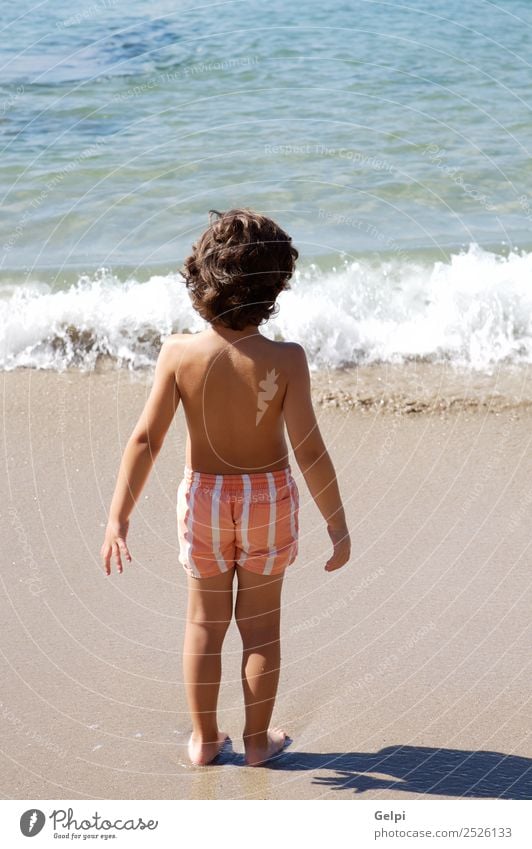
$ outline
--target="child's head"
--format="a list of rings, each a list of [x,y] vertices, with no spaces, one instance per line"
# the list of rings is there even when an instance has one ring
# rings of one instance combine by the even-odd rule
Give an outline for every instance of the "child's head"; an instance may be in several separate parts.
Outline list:
[[[206,321],[239,330],[249,325],[258,325],[273,315],[277,296],[283,290],[289,288],[289,280],[293,273],[299,252],[291,245],[291,238],[272,219],[246,208],[238,208],[220,214],[193,246],[191,255],[185,260],[183,272],[195,309]]]

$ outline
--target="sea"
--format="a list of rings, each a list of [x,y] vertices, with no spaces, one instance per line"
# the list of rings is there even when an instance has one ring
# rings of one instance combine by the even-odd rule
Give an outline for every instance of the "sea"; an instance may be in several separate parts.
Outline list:
[[[336,372],[375,366],[400,372],[401,366],[440,364],[461,374],[493,375],[502,368],[526,370],[532,361],[532,5],[529,0],[363,0],[297,3],[251,0],[176,2],[158,0],[89,0],[75,4],[60,0],[3,0],[0,85],[0,369],[94,370],[123,368],[134,372],[153,367],[163,338],[173,332],[196,332],[206,326],[192,309],[180,270],[192,244],[208,224],[208,210],[247,206],[273,217],[291,236],[301,256],[290,289],[279,296],[279,313],[262,329],[266,336],[303,343],[313,370]]]

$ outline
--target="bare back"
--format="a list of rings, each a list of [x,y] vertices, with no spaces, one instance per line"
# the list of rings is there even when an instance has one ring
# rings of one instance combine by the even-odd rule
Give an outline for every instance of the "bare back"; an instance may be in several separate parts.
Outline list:
[[[291,348],[290,343],[274,342],[257,333],[231,338],[231,334],[221,335],[210,328],[198,334],[176,336],[176,381],[186,418],[188,431],[186,454],[186,465],[197,471],[224,474],[267,471],[285,468],[288,464],[288,451],[284,433],[283,402],[288,380],[286,367]]]

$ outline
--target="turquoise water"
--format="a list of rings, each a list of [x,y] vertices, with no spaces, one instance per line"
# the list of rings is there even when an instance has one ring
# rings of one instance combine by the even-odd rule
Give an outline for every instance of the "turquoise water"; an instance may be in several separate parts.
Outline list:
[[[528,0],[506,0],[500,4],[479,0],[409,0],[405,2],[308,2],[304,5],[237,1],[205,4],[112,0],[72,4],[59,0],[34,5],[27,0],[4,0],[0,101],[2,222],[0,236],[0,301],[4,306],[1,360],[16,363],[23,342],[31,364],[33,345],[47,340],[21,319],[12,327],[9,300],[22,287],[31,301],[76,283],[84,298],[103,276],[122,292],[128,278],[144,284],[179,267],[194,238],[207,225],[207,210],[248,204],[280,220],[300,250],[307,281],[311,262],[327,276],[342,266],[347,294],[355,287],[359,302],[370,285],[373,300],[389,303],[389,276],[420,298],[407,320],[419,323],[424,301],[442,261],[460,292],[456,309],[460,313],[464,283],[453,277],[451,257],[472,249],[479,262],[469,269],[499,268],[499,255],[507,264],[495,281],[502,315],[497,331],[509,334],[504,356],[527,358],[532,350],[532,330],[523,312],[508,332],[508,316],[530,304],[528,249],[532,249],[531,66],[532,6]],[[372,357],[388,356],[386,346],[370,344],[352,329],[335,362],[356,360],[360,350]],[[46,305],[55,336],[66,323],[84,324],[83,302],[73,317],[50,298]],[[179,315],[154,321],[157,332],[192,324],[184,304]],[[389,355],[436,354],[426,343],[412,351],[398,344]],[[494,321],[492,289],[483,294],[476,283],[475,290]],[[409,335],[400,313],[393,320]],[[287,333],[304,332],[288,321]],[[437,350],[454,356],[444,341]],[[88,329],[98,336],[95,318]],[[472,360],[462,345],[460,357]]]
[[[40,4],[4,2],[1,187],[4,213],[2,229],[3,268],[75,265],[177,263],[205,222],[207,209],[247,204],[278,216],[305,253],[317,256],[340,250],[350,252],[457,246],[475,241],[482,245],[530,245],[532,212],[528,218],[520,198],[532,190],[530,64],[532,8],[528,0],[507,0],[503,3],[412,0],[408,2],[306,2],[305,7],[279,2],[176,3],[107,1],[73,5],[62,0]]]

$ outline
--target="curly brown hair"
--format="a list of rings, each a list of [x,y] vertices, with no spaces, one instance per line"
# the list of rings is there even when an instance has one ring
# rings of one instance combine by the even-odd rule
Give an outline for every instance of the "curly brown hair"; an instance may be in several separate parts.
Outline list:
[[[194,245],[181,270],[195,309],[208,322],[240,330],[249,325],[259,325],[276,313],[276,298],[282,290],[290,288],[289,280],[294,271],[298,252],[291,242],[291,237],[271,219],[248,208],[237,208],[221,213],[210,210],[218,216]]]

